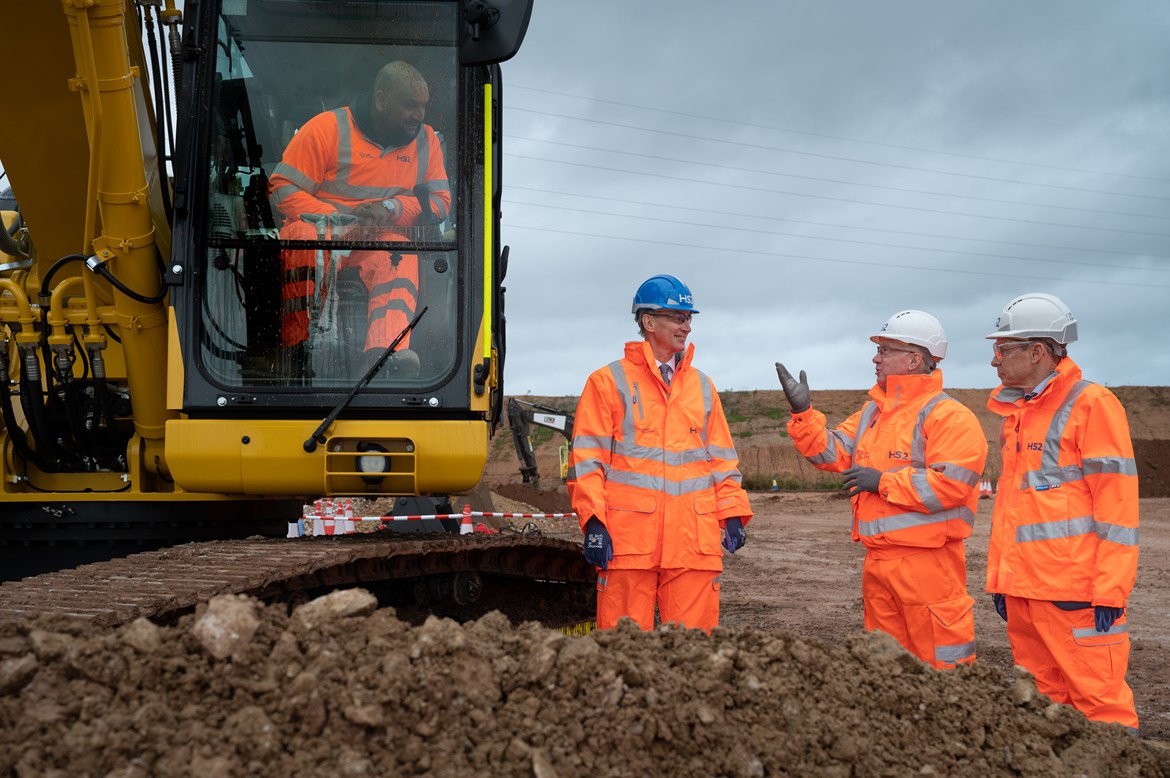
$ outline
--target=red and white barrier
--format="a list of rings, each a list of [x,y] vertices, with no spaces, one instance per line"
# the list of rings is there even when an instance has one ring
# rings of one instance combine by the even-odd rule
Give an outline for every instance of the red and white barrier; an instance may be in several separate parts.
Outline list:
[[[980,480],[980,499],[989,499],[994,497],[994,489],[993,482],[988,479]]]
[[[472,511],[466,503],[462,513],[354,517],[351,499],[337,501],[327,498],[315,500],[314,505],[304,505],[301,519],[289,522],[287,538],[351,534],[357,531],[355,523],[456,519],[460,519],[460,535],[470,534],[474,532],[495,532],[484,524],[472,522],[472,518],[511,518],[515,519],[552,518],[576,518],[576,513],[521,513]]]

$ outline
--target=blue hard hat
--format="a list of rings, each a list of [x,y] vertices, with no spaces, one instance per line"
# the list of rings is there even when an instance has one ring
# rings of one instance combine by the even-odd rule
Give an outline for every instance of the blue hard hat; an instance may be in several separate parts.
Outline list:
[[[693,305],[693,297],[688,287],[678,279],[669,275],[656,275],[643,282],[638,289],[633,300],[632,313],[637,313],[641,310],[652,309],[661,309],[700,313]]]

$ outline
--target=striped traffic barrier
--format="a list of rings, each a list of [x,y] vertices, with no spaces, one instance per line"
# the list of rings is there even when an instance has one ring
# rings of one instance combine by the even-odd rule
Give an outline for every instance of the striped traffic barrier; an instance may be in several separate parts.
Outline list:
[[[460,519],[460,535],[487,530],[486,525],[473,523],[472,518],[532,519],[549,518],[577,518],[576,513],[536,513],[471,511],[470,505],[466,505],[461,513],[426,514],[379,516],[352,516],[352,502],[335,503],[331,500],[321,499],[311,505],[305,505],[300,520],[289,522],[287,538],[351,534],[356,532],[356,523],[383,523],[399,521],[447,520]]]

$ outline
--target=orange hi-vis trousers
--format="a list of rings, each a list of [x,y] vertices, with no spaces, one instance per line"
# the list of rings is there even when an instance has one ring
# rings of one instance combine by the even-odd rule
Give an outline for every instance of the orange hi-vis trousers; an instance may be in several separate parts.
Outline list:
[[[1132,691],[1125,680],[1130,648],[1130,642],[1125,614],[1118,618],[1110,629],[1103,633],[1095,630],[1093,607],[1066,611],[1047,601],[1006,596],[1007,630],[1015,663],[1025,667],[1035,678],[1037,690],[1057,702],[1073,706],[1091,720],[1117,723],[1136,731],[1139,724]]]
[[[418,295],[419,271],[417,255],[364,250],[353,250],[341,267],[356,267],[368,292],[367,315],[367,332],[364,350],[385,349],[415,315]],[[310,312],[318,281],[315,277],[316,251],[296,249],[282,251],[284,270],[282,294],[284,308],[281,328],[283,346],[294,346],[309,338]],[[316,238],[316,229],[307,223],[290,221],[281,228],[281,240],[311,240]],[[383,231],[381,238],[387,240],[404,239],[390,231]],[[400,343],[400,350],[410,346],[410,332]],[[326,265],[332,260],[334,252],[324,251]]]
[[[597,625],[599,629],[613,629],[621,617],[629,616],[645,631],[653,629],[656,603],[661,623],[676,623],[688,628],[698,628],[708,632],[719,623],[719,594],[721,570],[612,569],[598,571],[597,594]]]
[[[892,636],[911,653],[939,670],[973,662],[975,658],[973,599],[967,592],[964,542],[959,539],[938,548],[917,548],[907,547],[868,549],[864,563],[862,584],[865,629],[880,630]]]

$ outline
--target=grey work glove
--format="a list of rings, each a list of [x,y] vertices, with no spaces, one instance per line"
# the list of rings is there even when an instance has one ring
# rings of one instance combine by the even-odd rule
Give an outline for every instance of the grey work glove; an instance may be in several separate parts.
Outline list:
[[[849,490],[849,496],[855,496],[862,492],[870,492],[877,493],[882,472],[874,468],[859,466],[854,466],[844,470],[844,487]]]
[[[781,385],[793,414],[798,414],[807,411],[811,405],[809,389],[805,370],[800,371],[799,381],[792,376],[782,363],[776,362],[775,366]]]

